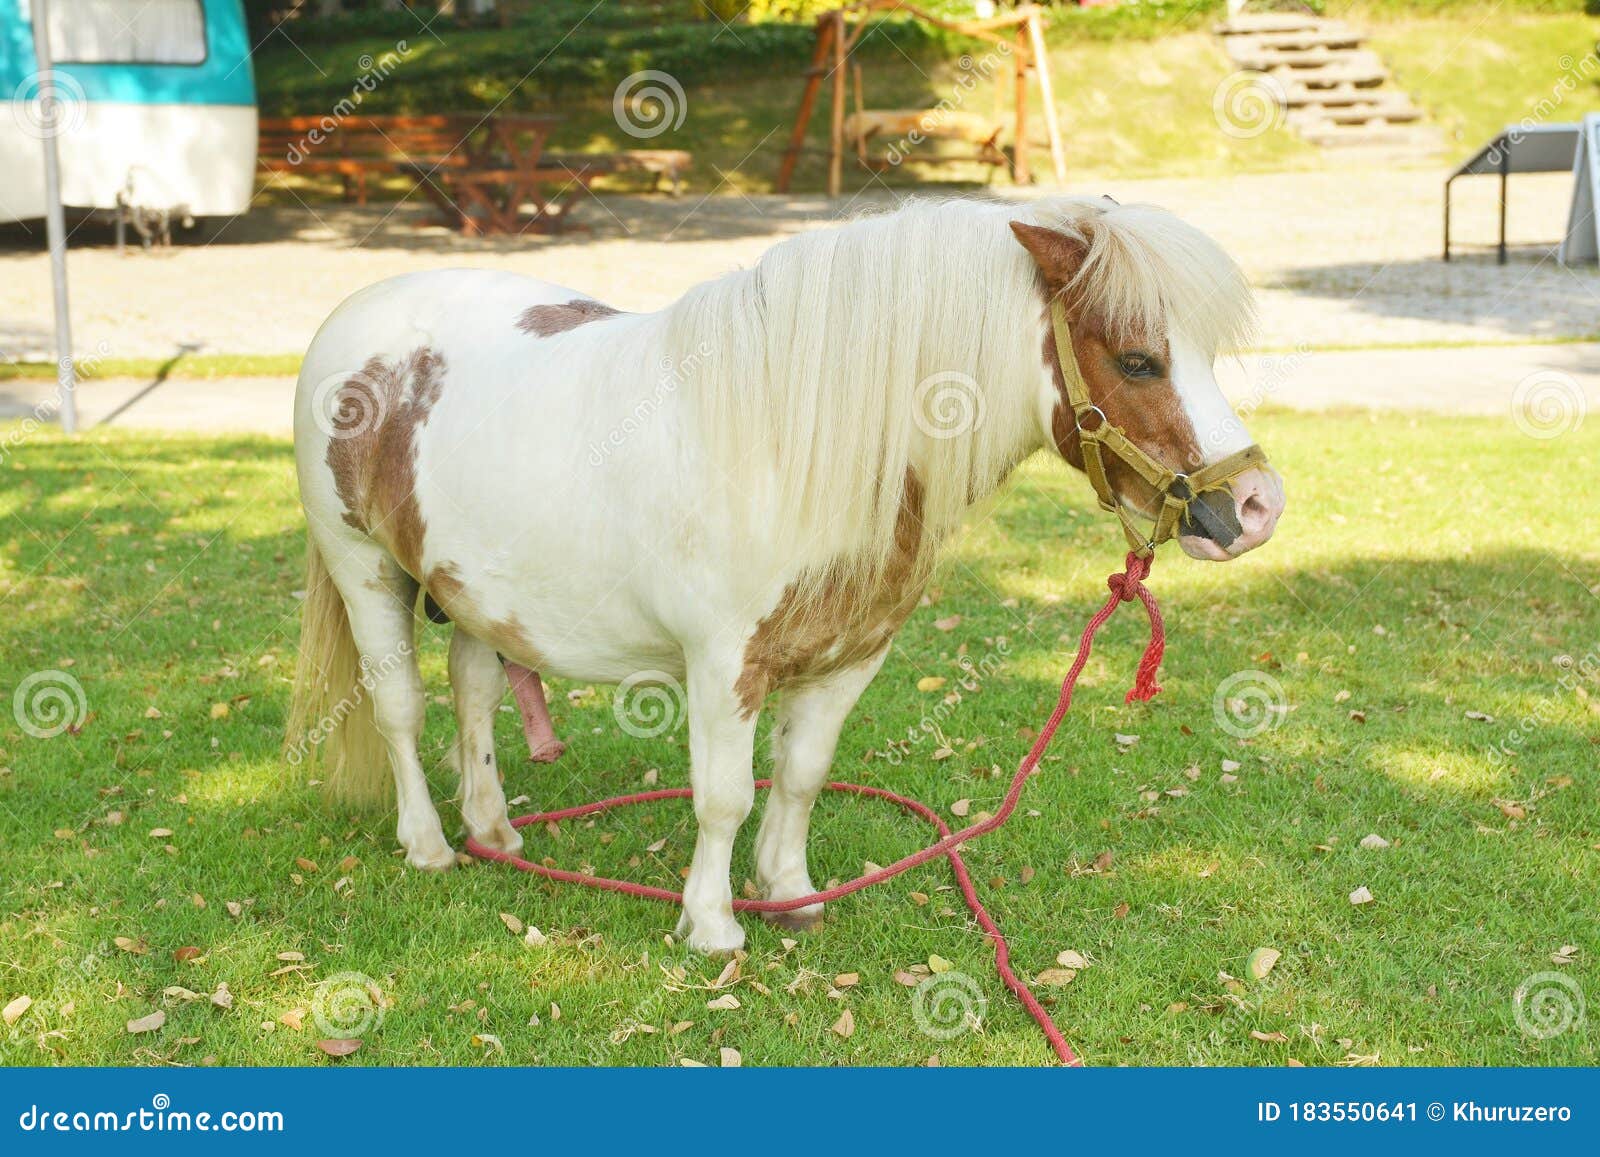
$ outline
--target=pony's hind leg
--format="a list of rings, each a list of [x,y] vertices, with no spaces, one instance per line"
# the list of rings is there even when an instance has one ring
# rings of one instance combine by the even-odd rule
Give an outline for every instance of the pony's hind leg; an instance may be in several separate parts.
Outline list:
[[[451,638],[448,664],[458,729],[456,749],[460,774],[460,810],[468,833],[481,844],[500,851],[514,853],[521,849],[523,840],[509,822],[505,798],[494,749],[494,720],[505,689],[505,675],[493,646],[474,638],[457,624]]]
[[[859,697],[881,666],[888,648],[867,662],[839,673],[823,682],[780,694],[773,734],[774,773],[755,847],[757,885],[766,900],[790,900],[815,892],[808,872],[806,848],[810,817],[815,800],[827,779],[842,726]],[[817,904],[788,911],[762,914],[771,922],[790,930],[808,931],[820,926],[824,906]]]
[[[455,864],[455,854],[444,837],[440,820],[432,801],[417,750],[425,712],[425,697],[414,647],[414,611],[418,586],[382,547],[368,540],[340,540],[321,544],[330,574],[345,603],[351,631],[365,670],[363,679],[372,698],[376,726],[388,748],[396,787],[398,815],[397,837],[411,866],[427,870],[446,870]]]

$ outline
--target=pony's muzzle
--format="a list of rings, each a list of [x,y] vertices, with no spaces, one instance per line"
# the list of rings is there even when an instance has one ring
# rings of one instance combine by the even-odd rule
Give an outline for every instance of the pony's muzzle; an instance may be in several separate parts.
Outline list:
[[[1264,543],[1270,538],[1285,507],[1284,489],[1281,477],[1268,467],[1255,467],[1233,478],[1227,486],[1203,492],[1192,501],[1180,525],[1179,543],[1184,552],[1194,558],[1221,561],[1236,557]]]

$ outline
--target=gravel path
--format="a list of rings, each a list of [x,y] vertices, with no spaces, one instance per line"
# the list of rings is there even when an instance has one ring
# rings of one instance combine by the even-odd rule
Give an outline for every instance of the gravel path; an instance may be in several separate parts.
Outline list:
[[[82,235],[69,260],[75,336],[81,357],[168,357],[185,348],[211,353],[298,353],[324,317],[347,293],[381,278],[408,270],[466,265],[513,269],[577,287],[628,310],[660,307],[699,281],[751,262],[780,237],[889,202],[883,194],[837,205],[817,196],[747,198],[726,193],[712,198],[614,197],[584,201],[576,218],[592,228],[559,236],[467,240],[425,225],[421,206],[260,210],[237,222],[212,243],[118,258],[104,234]],[[1561,175],[1514,178],[1510,222],[1516,252],[1503,269],[1482,251],[1449,266],[1439,262],[1441,171],[1370,170],[1250,175],[1225,180],[1114,181],[1079,190],[1165,204],[1214,234],[1241,260],[1261,293],[1263,350],[1427,343],[1500,342],[1596,334],[1600,329],[1600,273],[1556,265],[1552,245],[1564,227],[1571,178]],[[38,235],[0,234],[0,356],[10,359],[51,358],[49,272]],[[1457,219],[1462,239],[1488,241],[1494,230],[1494,181],[1461,182]]]

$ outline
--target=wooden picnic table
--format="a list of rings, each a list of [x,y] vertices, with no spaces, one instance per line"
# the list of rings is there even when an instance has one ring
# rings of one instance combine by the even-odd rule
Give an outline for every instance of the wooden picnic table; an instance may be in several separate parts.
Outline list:
[[[338,173],[344,181],[346,196],[365,204],[367,175],[372,172],[399,172],[413,179],[415,189],[437,207],[451,226],[469,235],[553,230],[564,227],[572,191],[586,189],[593,175],[586,169],[542,162],[545,144],[559,116],[493,112],[420,115],[262,118],[260,165],[269,171]]]

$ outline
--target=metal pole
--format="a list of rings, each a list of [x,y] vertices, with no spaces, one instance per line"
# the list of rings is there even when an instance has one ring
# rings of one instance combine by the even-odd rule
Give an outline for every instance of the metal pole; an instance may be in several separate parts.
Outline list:
[[[1452,187],[1455,175],[1445,181],[1444,192],[1444,215],[1443,219],[1444,231],[1443,261],[1450,262],[1451,258],[1451,201]]]
[[[1504,266],[1507,262],[1507,203],[1509,164],[1509,139],[1507,139],[1500,156],[1499,173],[1499,229],[1498,264]]]
[[[67,283],[65,226],[61,195],[59,157],[56,135],[66,122],[66,110],[58,92],[48,40],[48,0],[31,0],[32,31],[39,81],[38,98],[40,106],[46,194],[46,223],[53,284],[60,419],[64,433],[76,434],[77,418],[75,392],[76,380],[72,349]]]

